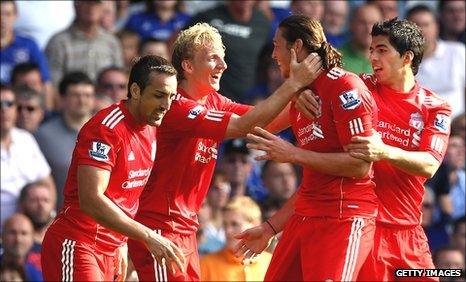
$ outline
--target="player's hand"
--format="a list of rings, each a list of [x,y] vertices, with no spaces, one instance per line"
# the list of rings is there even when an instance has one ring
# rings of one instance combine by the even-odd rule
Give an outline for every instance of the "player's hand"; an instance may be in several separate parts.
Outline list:
[[[260,225],[246,230],[234,236],[239,241],[233,249],[235,256],[239,257],[243,257],[242,263],[246,265],[254,262],[258,255],[268,247],[272,238],[274,234],[268,230],[264,223]]]
[[[180,248],[168,239],[152,231],[148,237],[145,242],[147,247],[158,264],[162,266],[164,265],[174,273],[172,274],[176,273],[176,266],[181,272],[185,272],[185,263],[186,263],[184,255]]]
[[[306,89],[299,93],[295,103],[295,108],[300,112],[306,116],[308,118],[312,120],[321,116],[321,102],[320,98],[316,95],[309,89]]]
[[[127,244],[126,244],[121,247],[117,249],[117,253],[115,257],[114,258],[114,269],[115,276],[114,281],[125,281],[127,273],[128,261],[128,249]]]
[[[259,161],[264,160],[273,160],[277,162],[291,162],[290,156],[292,156],[291,152],[292,152],[297,148],[290,143],[259,127],[254,127],[254,134],[250,133],[246,137],[255,143],[248,143],[247,148],[264,151],[266,154],[255,157],[255,160]]]
[[[291,52],[290,69],[290,73],[289,77],[290,81],[294,83],[298,88],[302,88],[307,86],[313,82],[323,71],[322,66],[322,61],[319,55],[315,53],[311,53],[301,62],[298,64],[295,51],[292,47],[290,51]]]
[[[352,137],[351,142],[346,148],[350,155],[353,157],[364,160],[368,162],[375,162],[387,158],[388,154],[388,148],[386,144],[384,144],[379,134],[373,129],[372,131],[372,135],[367,137],[363,136],[356,136]]]

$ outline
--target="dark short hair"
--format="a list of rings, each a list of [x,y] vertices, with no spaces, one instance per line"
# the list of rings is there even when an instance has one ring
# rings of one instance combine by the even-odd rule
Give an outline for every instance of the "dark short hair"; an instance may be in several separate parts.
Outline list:
[[[177,71],[170,62],[162,57],[153,55],[147,55],[136,60],[130,71],[128,87],[128,98],[131,98],[130,88],[133,83],[136,83],[139,87],[142,93],[149,83],[149,77],[150,73],[154,72],[166,74],[172,76],[177,75]]]
[[[412,17],[415,14],[422,12],[426,12],[431,14],[434,18],[435,20],[435,14],[433,10],[429,7],[425,5],[421,4],[420,5],[416,5],[412,7],[407,11],[406,15],[406,19],[408,19]]]
[[[47,189],[47,184],[43,182],[39,181],[36,182],[28,183],[21,189],[19,197],[19,203],[24,203],[27,199],[30,190],[31,190],[36,187],[46,187]],[[49,190],[48,188],[47,190]]]
[[[70,85],[85,84],[94,86],[94,83],[86,73],[79,71],[74,71],[66,74],[62,79],[59,84],[59,92],[61,96],[65,96]]]
[[[402,57],[407,51],[413,52],[414,56],[411,64],[411,68],[415,76],[417,74],[423,55],[425,48],[425,39],[419,27],[414,23],[407,20],[400,20],[396,18],[374,24],[371,33],[372,37],[381,35],[383,36],[387,36],[390,43]]]
[[[127,75],[127,71],[124,68],[113,65],[114,66],[110,66],[103,69],[98,73],[96,82],[97,86],[100,86],[102,83],[103,78],[106,74],[107,73],[111,71],[119,72],[124,74]]]
[[[40,69],[38,65],[34,63],[31,63],[27,62],[25,63],[21,63],[15,66],[12,71],[11,78],[11,84],[14,85],[17,83],[18,76],[26,74],[32,71],[37,71],[41,74],[41,78],[42,78],[42,74],[40,73]]]
[[[44,106],[44,99],[42,94],[34,89],[26,85],[21,85],[16,87],[15,86],[14,91],[16,96],[16,100],[20,99],[29,100],[34,100],[34,99],[38,101],[39,105],[43,110]]]

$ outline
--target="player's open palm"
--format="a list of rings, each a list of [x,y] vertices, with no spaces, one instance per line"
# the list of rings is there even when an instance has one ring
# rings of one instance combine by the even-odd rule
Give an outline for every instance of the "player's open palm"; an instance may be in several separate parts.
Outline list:
[[[114,256],[115,277],[114,281],[125,281],[127,273],[128,263],[128,249],[127,244],[124,244],[123,246],[117,249],[117,253],[115,257]]]
[[[386,158],[387,152],[387,145],[383,143],[383,142],[379,134],[374,130],[372,130],[372,136],[356,136],[352,137],[351,142],[347,147],[349,154],[354,157],[370,162],[375,162]]]
[[[273,234],[267,233],[263,225],[261,225],[248,229],[234,236],[240,241],[234,247],[233,251],[237,257],[243,257],[243,263],[248,264],[255,259],[255,257],[267,248],[270,243]]]
[[[262,160],[273,160],[277,162],[291,162],[292,152],[297,148],[290,143],[259,127],[254,127],[254,134],[251,133],[247,134],[247,138],[251,140],[254,143],[248,143],[247,148],[264,151],[266,154],[255,157],[255,160],[261,161]]]
[[[184,272],[185,258],[183,252],[174,243],[158,234],[153,231],[146,241],[146,245],[149,250],[159,265],[164,265],[174,273],[176,273],[175,265],[182,272]]]
[[[315,53],[311,53],[302,61],[298,63],[297,60],[295,51],[292,47],[291,51],[290,70],[290,80],[296,84],[300,88],[307,86],[313,82],[322,72],[322,61],[319,55]]]

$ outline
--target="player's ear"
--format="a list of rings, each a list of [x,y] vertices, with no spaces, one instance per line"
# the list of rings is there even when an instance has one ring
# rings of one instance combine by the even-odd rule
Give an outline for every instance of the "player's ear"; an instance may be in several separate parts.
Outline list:
[[[303,46],[303,41],[301,39],[297,39],[294,43],[292,47],[295,51],[297,55],[298,55],[301,50],[302,50]]]
[[[141,95],[141,90],[137,83],[133,82],[130,87],[131,97],[132,98],[134,98],[136,100],[140,99]]]
[[[407,50],[403,56],[404,57],[403,60],[405,64],[407,64],[412,63],[412,62],[414,58],[414,53],[410,50],[408,50],[408,52]]]
[[[186,59],[181,62],[181,66],[183,70],[184,71],[189,74],[192,74],[193,72],[193,67],[191,61],[187,59]]]

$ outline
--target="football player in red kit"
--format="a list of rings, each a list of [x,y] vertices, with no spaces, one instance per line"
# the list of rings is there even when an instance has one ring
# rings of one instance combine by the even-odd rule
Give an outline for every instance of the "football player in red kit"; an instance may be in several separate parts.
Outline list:
[[[371,177],[371,163],[351,157],[345,150],[353,136],[369,136],[376,121],[376,110],[375,102],[367,88],[358,76],[340,69],[341,55],[326,42],[323,30],[319,22],[301,15],[293,15],[282,21],[275,35],[273,56],[280,66],[283,75],[287,76],[289,71],[286,67],[290,58],[287,52],[290,48],[295,48],[299,58],[304,58],[308,53],[316,52],[323,58],[325,71],[309,87],[317,96],[320,102],[320,115],[312,120],[291,107],[290,116],[291,123],[299,148],[258,127],[248,137],[255,143],[247,144],[251,148],[261,150],[267,154],[256,158],[261,160],[270,159],[280,162],[290,162],[303,166],[303,178],[298,191],[273,217],[261,225],[243,232],[237,236],[241,240],[237,246],[237,254],[245,254],[248,258],[263,250],[272,236],[284,228],[283,234],[275,250],[264,280],[285,281],[351,281],[355,280],[362,265],[372,248],[377,208],[377,202]]]
[[[451,110],[448,104],[433,92],[420,86],[414,77],[417,72],[423,56],[425,42],[421,30],[412,22],[394,19],[373,25],[370,59],[375,74],[362,76],[377,103],[379,110],[378,133],[370,137],[355,137],[348,148],[351,155],[360,159],[374,162],[376,193],[380,202],[376,225],[376,229],[373,253],[363,267],[359,280],[396,280],[395,269],[419,269],[434,268],[426,236],[420,224],[424,186],[424,182],[435,174],[446,152],[449,132]]]
[[[214,170],[218,152],[219,143],[224,139],[246,135],[256,123],[264,127],[276,117],[296,94],[316,77],[321,65],[318,55],[312,54],[297,64],[296,58],[292,59],[290,77],[270,97],[254,108],[236,103],[218,93],[220,79],[227,66],[224,60],[225,52],[221,37],[216,29],[205,23],[199,23],[181,32],[174,44],[172,60],[175,67],[178,71],[179,84],[176,98],[157,132],[158,143],[158,153],[152,173],[141,197],[140,207],[135,219],[158,232],[178,245],[187,258],[186,273],[178,272],[174,274],[167,272],[165,266],[155,262],[145,247],[138,241],[130,240],[128,245],[129,253],[137,271],[139,279],[160,281],[175,280],[195,281],[200,279],[200,267],[197,249],[196,232],[199,226],[196,214],[205,198]],[[268,128],[275,131],[289,124],[286,113],[278,116]]]
[[[176,264],[182,269],[184,262],[183,254],[177,246],[154,231],[132,219],[138,207],[138,200],[152,170],[156,152],[156,130],[154,126],[159,126],[173,99],[177,87],[176,71],[167,60],[156,56],[147,56],[142,58],[132,67],[129,80],[128,99],[120,102],[100,111],[85,124],[78,135],[64,191],[64,206],[47,231],[43,243],[41,258],[44,280],[49,281],[113,281],[117,276],[114,259],[119,253],[119,249],[124,246],[128,237],[141,242],[159,262],[163,260],[172,268]],[[125,279],[123,274],[117,279]]]

